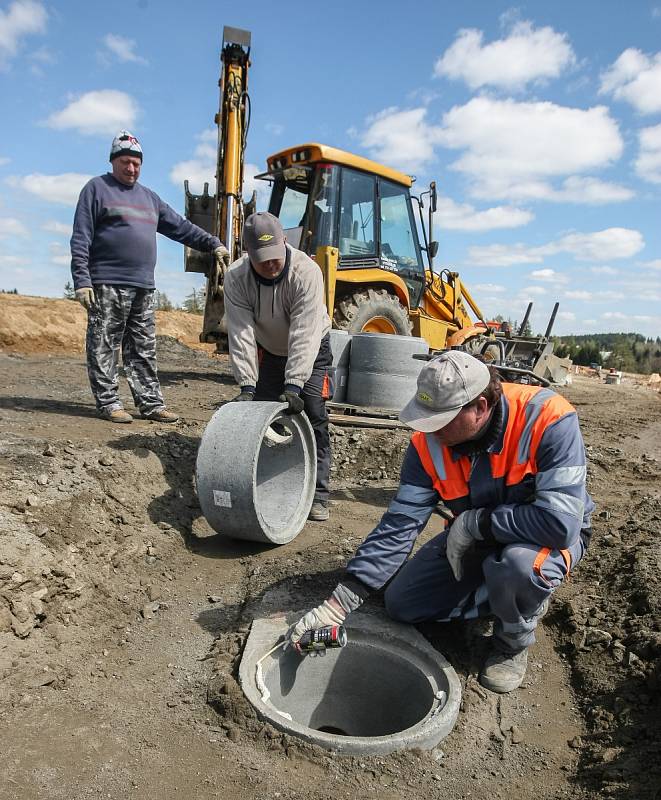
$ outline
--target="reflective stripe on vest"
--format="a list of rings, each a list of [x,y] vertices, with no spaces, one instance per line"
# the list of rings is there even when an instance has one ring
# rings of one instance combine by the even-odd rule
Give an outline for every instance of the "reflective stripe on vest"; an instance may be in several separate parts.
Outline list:
[[[538,575],[545,580],[542,570],[543,564],[551,553],[551,548],[543,547],[538,553],[533,564],[533,571]],[[559,551],[562,556],[566,566],[567,571],[566,576],[568,578],[570,573],[571,563],[571,555],[568,549],[563,549]]]
[[[551,423],[574,411],[573,407],[562,397],[554,392],[540,387],[503,383],[502,387],[508,406],[507,422],[501,453],[489,453],[492,478],[504,478],[507,486],[519,484],[526,475],[537,473],[536,456],[538,447],[545,430]],[[431,479],[436,490],[444,500],[454,500],[469,495],[470,458],[463,456],[454,461],[451,451],[440,443],[434,434],[415,432],[411,439],[425,471]]]

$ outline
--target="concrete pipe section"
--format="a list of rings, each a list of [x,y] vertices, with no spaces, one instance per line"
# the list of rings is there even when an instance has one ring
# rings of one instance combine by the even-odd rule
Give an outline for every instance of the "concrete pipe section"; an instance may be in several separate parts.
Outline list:
[[[427,343],[423,338],[385,334],[361,333],[353,335],[351,342],[349,376],[346,401],[352,405],[398,411],[410,400],[416,389],[418,375],[426,361],[412,358],[415,355],[427,355],[429,348]]]
[[[197,493],[204,516],[215,531],[234,538],[283,545],[295,538],[304,526],[314,497],[316,474],[316,446],[312,428],[305,414],[288,416],[281,414],[286,404],[254,401],[225,404],[213,415],[202,436],[196,463],[196,481]]]
[[[381,755],[408,748],[431,749],[450,733],[457,719],[461,697],[461,687],[454,669],[413,627],[396,623],[381,615],[359,612],[350,617],[347,624],[348,644],[342,649],[327,649],[324,655],[302,655],[280,648],[266,656],[287,628],[283,618],[254,620],[241,662],[239,676],[243,691],[260,716],[278,729],[330,750],[343,754]]]

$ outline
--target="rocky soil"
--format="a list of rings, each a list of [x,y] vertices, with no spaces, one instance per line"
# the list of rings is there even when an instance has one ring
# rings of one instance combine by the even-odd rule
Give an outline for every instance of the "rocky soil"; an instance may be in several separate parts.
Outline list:
[[[381,758],[340,757],[283,735],[258,720],[237,686],[237,665],[252,618],[277,611],[290,612],[317,603],[334,584],[347,558],[377,521],[394,490],[407,434],[403,431],[333,426],[333,505],[329,523],[309,523],[293,542],[277,549],[227,540],[210,530],[199,509],[193,482],[195,453],[202,431],[216,406],[235,392],[226,361],[162,336],[159,340],[160,372],[168,404],[183,415],[178,425],[165,426],[136,419],[131,426],[113,426],[95,419],[81,355],[23,354],[8,346],[0,356],[0,712],[0,795],[4,798],[229,798],[324,798],[378,796],[384,798],[627,798],[661,799],[661,482],[661,404],[658,391],[628,383],[614,387],[584,376],[563,391],[579,411],[590,461],[589,485],[597,504],[593,541],[586,559],[556,595],[542,626],[523,688],[503,698],[484,691],[475,680],[485,648],[484,627],[424,626],[421,630],[454,664],[464,689],[457,728],[432,752],[411,751]]]

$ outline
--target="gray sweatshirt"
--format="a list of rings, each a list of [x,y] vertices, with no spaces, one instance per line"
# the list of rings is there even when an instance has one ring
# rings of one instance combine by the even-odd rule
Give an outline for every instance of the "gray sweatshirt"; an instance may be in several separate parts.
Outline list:
[[[226,273],[224,285],[230,354],[235,379],[240,386],[256,386],[259,372],[257,350],[258,345],[274,355],[287,356],[284,383],[302,387],[310,377],[322,338],[330,331],[331,323],[324,304],[323,280],[319,266],[302,252],[287,245],[288,263],[282,276],[274,281],[260,281],[251,266],[247,254],[234,262]]]

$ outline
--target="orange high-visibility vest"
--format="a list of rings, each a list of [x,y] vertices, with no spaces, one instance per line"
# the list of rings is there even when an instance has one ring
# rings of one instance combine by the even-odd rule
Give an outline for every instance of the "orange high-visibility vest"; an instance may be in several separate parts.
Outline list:
[[[575,409],[561,396],[541,387],[503,383],[502,388],[508,405],[506,425],[501,452],[488,453],[492,479],[504,478],[507,486],[517,485],[528,475],[537,473],[536,454],[542,435],[548,426]],[[410,439],[419,456],[422,465],[442,499],[448,501],[468,496],[471,459],[466,456],[454,457],[450,449],[440,444],[433,433],[416,432]]]

